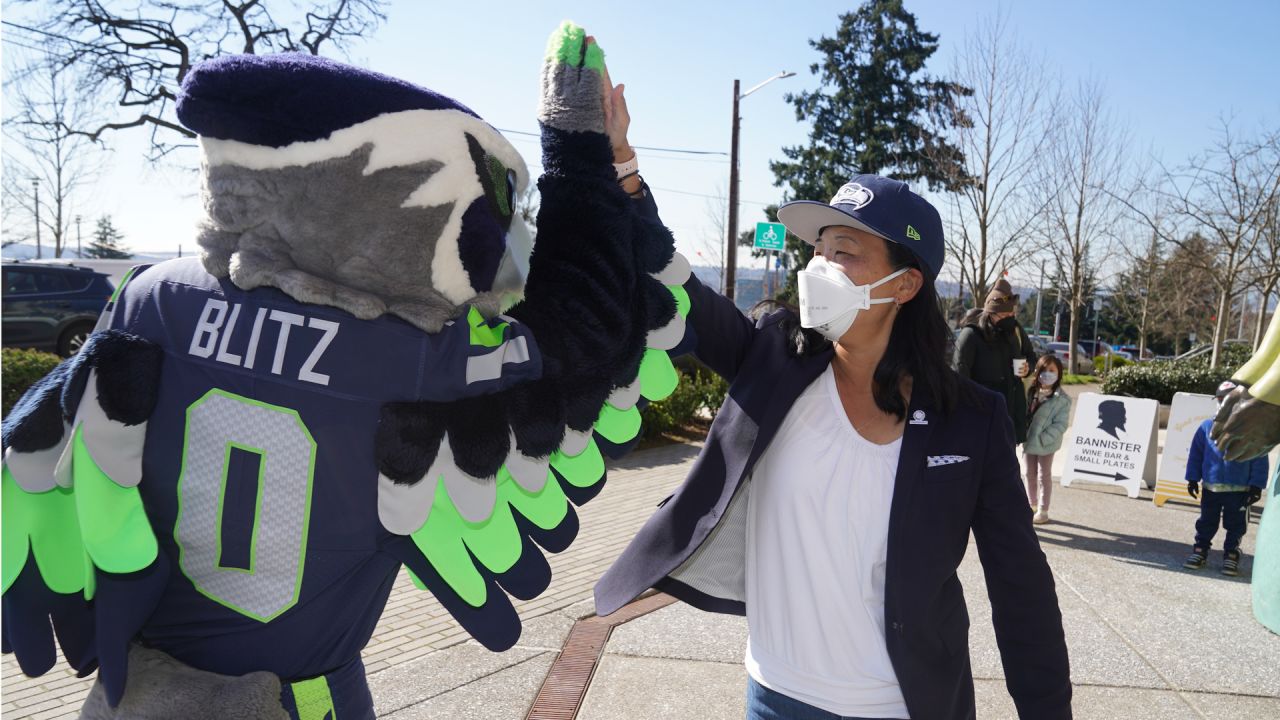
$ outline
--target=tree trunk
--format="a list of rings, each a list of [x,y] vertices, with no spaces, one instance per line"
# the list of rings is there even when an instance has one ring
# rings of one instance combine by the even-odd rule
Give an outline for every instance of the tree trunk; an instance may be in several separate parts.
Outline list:
[[[1213,345],[1210,364],[1210,368],[1216,370],[1219,366],[1220,358],[1229,318],[1230,304],[1230,284],[1220,292],[1217,315],[1214,327]]]
[[[1254,353],[1260,347],[1264,332],[1267,326],[1266,322],[1270,296],[1276,285],[1277,281],[1273,279],[1262,289],[1261,296],[1261,300],[1254,330],[1252,346]]]
[[[1080,364],[1080,359],[1077,347],[1079,336],[1079,315],[1075,308],[1071,308],[1068,335],[1068,350],[1070,361],[1070,366],[1068,371],[1072,374],[1079,374]]]
[[[1149,298],[1149,290],[1143,299],[1138,342],[1138,355],[1134,360],[1141,361],[1145,352],[1146,345]]]

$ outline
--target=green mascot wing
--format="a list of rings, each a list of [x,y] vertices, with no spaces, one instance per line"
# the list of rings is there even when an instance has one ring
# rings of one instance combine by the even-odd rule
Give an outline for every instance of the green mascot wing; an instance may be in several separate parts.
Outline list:
[[[691,272],[688,261],[674,251],[671,235],[645,222],[614,176],[611,148],[603,131],[602,90],[603,55],[579,27],[566,22],[552,37],[543,73],[542,123],[545,173],[539,182],[542,200],[524,301],[490,323],[471,312],[472,341],[503,349],[517,337],[509,325],[522,322],[535,340],[543,366],[542,378],[493,395],[447,403],[393,403],[385,406],[378,432],[379,512],[384,528],[400,538],[391,551],[406,564],[418,586],[431,590],[476,640],[496,651],[512,646],[521,626],[508,596],[525,599],[538,596],[550,583],[550,569],[542,551],[560,552],[574,540],[579,522],[573,509],[598,494],[605,478],[604,450],[622,452],[639,436],[641,404],[667,398],[679,382],[672,360],[685,337],[689,298],[682,286]]]

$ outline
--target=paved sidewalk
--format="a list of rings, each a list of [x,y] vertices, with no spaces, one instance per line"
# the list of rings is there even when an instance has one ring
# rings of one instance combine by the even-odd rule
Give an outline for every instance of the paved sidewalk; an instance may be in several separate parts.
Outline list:
[[[1195,574],[1179,568],[1190,539],[1197,509],[1174,502],[1155,509],[1146,490],[1138,501],[1103,486],[1084,484],[1054,490],[1054,522],[1038,529],[1056,579],[1072,662],[1076,717],[1106,720],[1265,719],[1280,718],[1280,640],[1252,619],[1248,581],[1252,566],[1254,528],[1244,540],[1243,576],[1232,580],[1216,573],[1221,554],[1215,553],[1208,568]],[[582,530],[572,548],[550,559],[555,575],[548,594],[517,606],[526,625],[519,645],[504,653],[490,653],[466,638],[432,598],[401,577],[365,656],[379,716],[399,720],[423,718],[519,719],[525,715],[574,620],[591,614],[591,587],[661,500],[684,478],[698,448],[677,445],[637,453],[611,466],[608,484],[596,500],[579,509]],[[710,615],[676,604],[615,628],[579,715],[584,720],[623,718],[742,718],[746,627],[741,618]],[[970,645],[981,718],[1014,718],[990,624],[990,611],[975,548],[970,548],[961,569],[972,624]],[[41,679],[24,679],[8,656],[4,661],[3,718],[74,717],[87,684],[58,670]]]
[[[463,632],[430,593],[417,590],[402,571],[370,644],[363,651],[379,717],[465,717],[448,708],[469,705],[473,694],[489,691],[484,678],[507,668],[508,674],[492,692],[499,704],[477,704],[488,709],[474,717],[522,717],[573,621],[594,611],[588,600],[595,582],[652,513],[656,504],[681,482],[698,450],[695,446],[673,445],[636,453],[611,465],[605,487],[595,499],[578,509],[581,531],[571,547],[561,554],[549,556],[554,581],[541,597],[514,605],[525,623],[520,643],[505,653],[495,654],[484,650]],[[40,678],[26,678],[11,655],[4,655],[1,715],[5,720],[75,718],[93,679],[77,679],[63,664]],[[507,676],[513,672],[527,675],[524,686],[507,686]]]

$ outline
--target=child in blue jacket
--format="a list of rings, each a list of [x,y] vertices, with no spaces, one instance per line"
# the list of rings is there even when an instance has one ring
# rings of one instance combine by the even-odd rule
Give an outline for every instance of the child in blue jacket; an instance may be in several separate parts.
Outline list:
[[[1197,430],[1189,452],[1185,477],[1188,483],[1188,492],[1193,498],[1200,494],[1201,513],[1196,523],[1196,534],[1193,550],[1184,563],[1184,568],[1197,569],[1204,567],[1212,540],[1218,529],[1220,516],[1222,526],[1226,529],[1222,573],[1231,577],[1239,574],[1239,544],[1246,531],[1248,507],[1259,500],[1267,484],[1268,460],[1266,455],[1244,462],[1225,461],[1220,450],[1209,436],[1212,419],[1204,421]]]

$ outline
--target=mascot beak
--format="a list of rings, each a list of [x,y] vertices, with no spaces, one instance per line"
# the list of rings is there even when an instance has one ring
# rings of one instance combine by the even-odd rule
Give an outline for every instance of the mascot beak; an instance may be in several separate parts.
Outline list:
[[[502,306],[504,311],[520,300],[523,296],[524,287],[529,271],[529,260],[532,252],[534,240],[532,233],[526,221],[517,214],[512,219],[506,238],[506,249],[500,262],[493,284],[493,290],[503,294]]]

